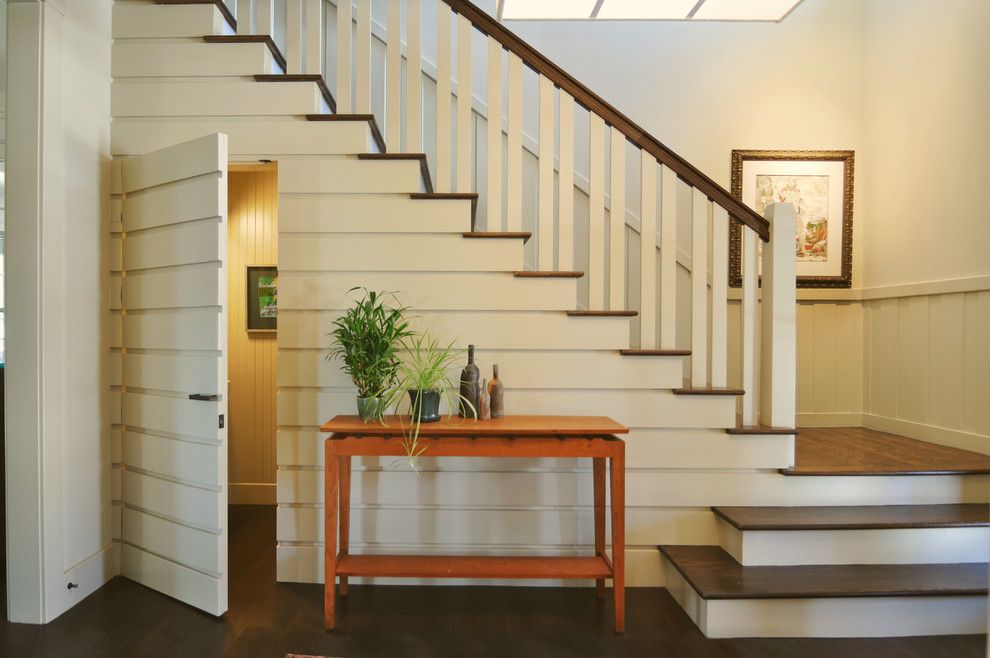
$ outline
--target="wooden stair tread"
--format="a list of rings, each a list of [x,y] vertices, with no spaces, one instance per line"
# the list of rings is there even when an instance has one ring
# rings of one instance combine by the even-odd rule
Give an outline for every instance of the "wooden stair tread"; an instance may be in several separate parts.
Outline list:
[[[235,33],[237,29],[237,22],[235,16],[227,6],[223,0],[156,0],[157,4],[166,5],[182,5],[186,4],[197,5],[214,5],[218,9],[225,20]]]
[[[418,160],[420,164],[421,175],[427,192],[432,194],[433,190],[433,186],[429,169],[427,158],[425,153],[386,153],[366,153],[358,154],[358,158],[362,160]]]
[[[463,238],[476,239],[523,239],[524,242],[529,240],[532,235],[530,232],[487,232],[472,231],[462,233]]]
[[[931,505],[784,507],[712,507],[714,513],[739,530],[814,530],[977,527],[990,526],[990,506],[983,504],[937,504]]]
[[[987,595],[987,563],[882,565],[753,566],[744,567],[718,546],[684,546],[662,545],[658,549],[703,599],[762,599],[837,598]]]
[[[584,276],[584,272],[572,271],[532,271],[527,270],[523,271],[513,271],[514,277],[531,278],[580,278]]]
[[[664,350],[656,349],[631,349],[620,349],[619,353],[624,356],[691,356],[691,350],[671,349]]]
[[[990,456],[864,428],[803,428],[796,439],[795,466],[778,472],[790,476],[883,476],[906,475],[973,475],[990,474]]]
[[[336,112],[336,103],[322,75],[320,74],[257,74],[253,76],[256,81],[261,82],[315,82],[331,112]]]
[[[566,315],[573,317],[634,317],[638,315],[638,311],[598,311],[582,310],[568,310]]]
[[[786,428],[765,426],[761,425],[749,426],[740,426],[725,429],[728,434],[737,435],[798,435],[798,430],[794,428]]]
[[[341,114],[306,114],[305,117],[307,121],[322,121],[326,122],[343,121],[367,121],[373,137],[381,153],[385,151],[385,143],[376,119],[373,114]]]
[[[674,395],[704,395],[708,396],[717,395],[730,395],[735,396],[744,395],[745,391],[739,388],[725,387],[697,387],[691,386],[689,381],[685,380],[683,387],[673,389]]]
[[[287,61],[270,35],[262,35],[207,35],[203,37],[205,42],[210,43],[264,43],[268,48],[276,62],[284,72],[287,70]]]

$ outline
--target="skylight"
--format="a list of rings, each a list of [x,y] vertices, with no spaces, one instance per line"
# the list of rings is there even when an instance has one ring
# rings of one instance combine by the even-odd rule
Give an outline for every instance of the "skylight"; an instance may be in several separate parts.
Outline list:
[[[497,15],[500,20],[652,20],[737,21],[782,21],[802,0],[498,0]]]

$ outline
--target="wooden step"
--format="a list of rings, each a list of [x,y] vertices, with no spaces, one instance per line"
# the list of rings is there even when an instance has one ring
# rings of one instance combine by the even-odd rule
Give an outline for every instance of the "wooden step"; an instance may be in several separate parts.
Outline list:
[[[944,504],[940,505],[841,506],[813,507],[712,507],[713,512],[735,528],[742,530],[806,530],[853,529],[940,528],[990,526],[990,506],[982,504]]]
[[[318,74],[260,74],[253,76],[256,82],[315,82],[331,113],[336,111],[336,103],[322,75]]]
[[[283,72],[287,70],[287,64],[285,58],[272,38],[268,35],[205,35],[203,38],[206,43],[262,43],[266,45],[271,53],[275,61],[279,66]]]
[[[521,239],[525,242],[531,238],[532,234],[529,232],[484,232],[472,231],[462,233],[463,238],[476,239]]]
[[[744,395],[745,391],[743,389],[727,387],[693,387],[686,381],[684,387],[672,389],[675,395],[724,395],[737,396]]]
[[[376,119],[373,114],[307,114],[305,117],[307,121],[321,122],[348,121],[366,121],[369,125],[372,136],[381,153],[385,153],[385,143]]]
[[[429,193],[433,193],[433,186],[427,160],[425,153],[365,153],[358,154],[358,158],[364,160],[419,160],[421,172],[425,190]]]
[[[534,271],[527,270],[523,271],[516,271],[513,273],[515,277],[526,278],[580,278],[584,276],[584,272],[572,271]]]
[[[166,5],[178,5],[193,4],[214,5],[220,12],[232,30],[236,33],[237,27],[237,23],[234,15],[223,0],[156,0],[157,4]]]
[[[986,596],[988,588],[988,571],[986,563],[902,565],[859,565],[767,566],[743,567],[719,546],[689,546],[663,545],[658,547],[664,557],[703,599],[771,599],[930,596]]]
[[[638,311],[596,311],[582,310],[571,310],[567,311],[567,315],[573,317],[634,317],[638,315]]]
[[[619,351],[621,355],[626,356],[691,356],[691,350],[686,350],[670,349],[666,350],[652,349],[636,349],[630,348],[628,349],[620,349]]]
[[[744,426],[740,425],[733,428],[728,428],[725,430],[728,434],[737,435],[798,435],[798,430],[794,428],[782,428],[759,425],[751,426]]]

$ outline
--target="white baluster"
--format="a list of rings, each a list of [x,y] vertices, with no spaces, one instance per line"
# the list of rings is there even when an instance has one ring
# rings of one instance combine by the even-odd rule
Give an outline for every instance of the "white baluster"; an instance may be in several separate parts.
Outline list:
[[[385,78],[386,91],[385,108],[386,112],[385,139],[387,152],[401,152],[401,71],[402,67],[401,54],[402,41],[401,36],[401,0],[387,0],[386,65],[386,74]]]
[[[604,229],[604,189],[605,185],[604,120],[592,111],[589,115],[589,261],[588,269],[589,301],[588,310],[604,310],[604,252],[605,248]]]
[[[437,150],[436,155],[436,191],[441,192],[450,192],[452,188],[451,173],[451,25],[452,12],[449,5],[442,1],[437,1],[437,82],[436,127]]]
[[[522,136],[523,98],[523,67],[521,58],[510,52],[508,56],[508,123],[507,146],[507,174],[506,215],[508,231],[520,231],[522,226]]]
[[[488,78],[487,123],[487,198],[486,231],[500,231],[502,224],[502,120],[503,116],[502,103],[502,45],[489,35],[488,40]]]
[[[692,253],[691,286],[692,293],[691,332],[692,339],[691,350],[691,385],[695,387],[703,387],[707,386],[708,326],[708,267],[707,258],[709,246],[708,234],[709,222],[709,203],[705,194],[696,189],[692,189]]]
[[[654,156],[641,149],[641,207],[640,211],[641,223],[640,239],[641,243],[640,292],[640,307],[639,311],[640,329],[640,349],[653,349],[656,344],[656,213],[657,200],[656,196],[657,162]],[[665,187],[660,190],[665,197],[671,192]]]
[[[574,252],[574,100],[566,91],[559,90],[559,114],[558,123],[559,139],[558,170],[558,199],[557,210],[558,224],[557,269],[564,271],[573,270]]]
[[[554,196],[553,192],[554,172],[553,162],[554,158],[554,85],[550,79],[541,75],[539,79],[539,147],[538,151],[539,165],[538,230],[538,251],[537,270],[554,270],[553,249]]]
[[[711,383],[712,387],[725,387],[727,383],[727,304],[728,283],[727,274],[729,221],[727,210],[715,204],[712,214],[711,311]]]
[[[323,11],[324,0],[306,0],[305,7],[305,22],[304,26],[305,44],[305,55],[304,72],[310,74],[322,74],[324,61],[323,46],[323,30],[324,26]]]
[[[421,0],[407,0],[407,86],[406,147],[409,152],[421,152],[423,148],[422,133],[423,129],[422,120],[422,21]]]
[[[351,0],[337,0],[337,33],[336,94],[337,112],[344,114],[351,112],[351,68],[352,62],[351,58],[352,42],[352,9]]]
[[[244,35],[256,34],[255,13],[254,0],[236,0],[234,13],[236,18],[237,30],[237,34]]]
[[[472,84],[471,65],[472,54],[471,49],[472,23],[462,15],[458,15],[457,49],[458,53],[457,80],[457,153],[456,170],[457,192],[471,192],[474,164],[472,144],[473,136]]]
[[[744,226],[742,230],[742,264],[741,349],[741,383],[744,393],[742,400],[742,426],[753,426],[756,421],[757,375],[755,364],[756,352],[757,276],[757,236],[752,230]]]
[[[793,254],[796,222],[794,207],[790,204],[775,203],[767,207],[764,216],[770,224],[770,239],[763,247],[761,349],[762,369],[760,403],[760,422],[769,426],[795,428],[796,397],[796,262]]]
[[[674,170],[666,166],[661,166],[661,243],[660,268],[660,348],[668,350],[676,349],[676,307],[677,289],[676,282],[677,260],[677,199],[678,177]]]
[[[286,0],[286,50],[285,54],[288,74],[299,74],[303,72],[303,58],[302,23],[303,17],[302,0]]]
[[[355,71],[356,81],[356,95],[355,112],[363,114],[371,114],[371,1],[359,0],[356,25],[356,67]]]
[[[626,139],[623,133],[612,126],[610,138],[610,221],[609,225],[610,239],[609,310],[617,311],[625,309],[625,283],[626,269],[625,265],[626,247],[625,214],[625,173]]]
[[[268,35],[274,37],[274,18],[275,14],[274,9],[274,0],[256,0],[255,13],[255,29],[257,34]]]

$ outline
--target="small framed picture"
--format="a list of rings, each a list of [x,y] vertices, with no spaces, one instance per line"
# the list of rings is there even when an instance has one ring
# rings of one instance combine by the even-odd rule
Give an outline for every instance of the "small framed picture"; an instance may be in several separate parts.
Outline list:
[[[798,288],[850,288],[852,281],[852,240],[854,169],[854,153],[850,151],[778,151],[732,150],[732,195],[762,215],[767,205],[776,202],[790,202],[795,206],[797,220],[795,252]],[[741,233],[739,225],[733,222],[730,228],[730,286],[741,286]]]
[[[247,266],[247,301],[246,305],[247,313],[247,332],[275,332],[277,328],[277,307],[278,272],[276,266],[268,265]]]

